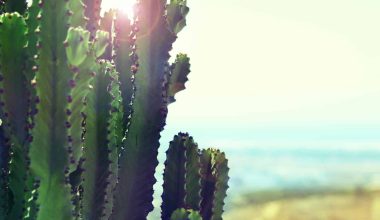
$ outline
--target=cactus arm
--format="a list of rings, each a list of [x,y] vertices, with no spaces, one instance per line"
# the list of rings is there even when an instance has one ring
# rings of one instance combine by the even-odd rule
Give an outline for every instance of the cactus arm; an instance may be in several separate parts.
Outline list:
[[[186,172],[185,187],[186,191],[185,202],[186,207],[195,210],[199,210],[200,206],[201,198],[200,191],[201,193],[201,188],[200,165],[200,158],[198,152],[198,147],[191,136],[185,141],[186,151],[186,159],[187,157],[186,166]]]
[[[215,188],[216,190],[214,196],[213,211],[213,215],[212,220],[217,220],[222,219],[223,208],[225,203],[224,204],[224,200],[227,196],[228,182],[229,179],[228,174],[229,169],[227,160],[224,153],[218,151],[215,157],[215,173],[216,179]]]
[[[8,122],[9,126],[5,126],[5,128],[9,128],[7,133],[14,135],[18,145],[22,145],[28,135],[27,129],[28,105],[26,84],[26,80],[22,63],[25,57],[25,47],[27,44],[27,39],[26,37],[27,29],[25,21],[18,13],[5,13],[0,18],[1,25],[0,30],[0,52],[1,77],[0,86],[2,90],[1,98],[4,103],[4,111],[5,115],[2,116],[4,122]]]
[[[131,105],[134,93],[134,89],[135,87],[133,83],[134,74],[137,69],[136,64],[137,60],[137,56],[133,50],[135,38],[136,33],[131,22],[126,14],[121,12],[122,11],[117,11],[116,15],[115,24],[115,36],[114,41],[115,59],[114,57],[116,69],[120,74],[121,91],[123,104],[124,114],[123,116],[124,120],[124,131],[127,130],[132,112],[132,105]]]
[[[70,15],[69,23],[71,27],[76,27],[85,26],[87,22],[86,23],[87,20],[85,16],[85,7],[81,0],[69,0],[68,3],[67,7],[68,9],[67,14]]]
[[[87,105],[84,105],[85,99],[91,91],[90,84],[96,71],[98,71],[97,57],[104,53],[107,42],[108,33],[98,31],[94,42],[90,42],[90,32],[81,28],[70,28],[66,39],[64,43],[68,60],[73,72],[73,77],[69,82],[71,88],[70,95],[72,98],[68,104],[66,111],[68,118],[68,125],[69,149],[70,164],[68,172],[70,173],[70,182],[72,190],[72,194],[75,208],[74,213],[79,216],[80,206],[80,195],[79,190],[83,168],[83,142],[85,133],[86,113],[85,115]]]
[[[187,210],[183,208],[182,208],[174,211],[170,218],[170,220],[202,220],[202,218],[199,213],[199,212],[189,209]]]
[[[165,2],[161,0],[140,0],[138,7],[139,7],[137,15],[139,30],[136,37],[137,53],[139,57],[139,71],[135,77],[136,93],[134,97],[133,114],[125,141],[125,151],[122,155],[120,161],[120,180],[117,188],[115,204],[115,211],[111,217],[115,219],[145,219],[148,214],[153,208],[151,203],[153,199],[152,194],[153,190],[153,186],[156,181],[154,175],[155,169],[158,163],[157,158],[159,144],[160,132],[164,126],[167,113],[166,101],[163,95],[165,72],[169,57],[169,53],[176,38],[175,33],[171,32],[167,26],[167,22],[165,18]],[[145,166],[137,165],[141,163]]]
[[[171,73],[167,89],[167,94],[168,102],[169,104],[174,102],[175,100],[175,95],[179,92],[185,89],[185,84],[188,80],[187,76],[190,72],[190,62],[189,64],[190,59],[188,58],[186,54],[178,54],[175,61],[171,66]]]
[[[201,194],[202,198],[201,205],[201,209],[200,211],[204,220],[211,220],[212,214],[212,207],[214,198],[215,186],[215,178],[212,173],[213,171],[213,166],[212,157],[213,155],[211,150],[202,150],[200,158],[201,158],[201,166],[202,188]]]
[[[116,134],[118,128],[117,123],[118,116],[113,114],[120,114],[116,111],[117,103],[122,100],[115,100],[120,98],[120,94],[118,94],[117,76],[113,66],[107,61],[102,61],[100,68],[93,83],[93,92],[87,97],[86,104],[89,108],[86,108],[86,132],[84,156],[86,160],[84,164],[83,201],[83,211],[84,219],[100,219],[103,213],[110,214],[105,209],[107,199],[108,202],[108,197],[107,193],[109,185],[109,179],[112,171],[111,168],[117,165],[117,161],[110,161],[115,158],[117,150],[114,145],[123,138]]]
[[[22,14],[26,11],[27,7],[27,1],[25,0],[6,0],[5,3],[5,10],[8,12],[17,12],[21,14]]]
[[[121,93],[118,80],[119,74],[113,66],[110,72],[111,83],[109,86],[109,93],[113,99],[111,103],[111,113],[110,117],[108,121],[109,126],[108,127],[108,138],[109,142],[108,146],[109,156],[108,154],[110,164],[109,167],[109,172],[108,183],[105,193],[105,208],[102,215],[102,220],[108,220],[113,211],[114,192],[118,179],[118,170],[120,149],[122,144],[122,140],[125,134],[123,128],[123,110]]]
[[[218,150],[212,149],[202,150],[201,157],[202,193],[201,212],[203,219],[208,220],[217,220],[222,219],[222,215],[223,211],[224,201],[228,187],[227,183],[229,178],[228,175],[228,162],[224,154]]]
[[[24,18],[17,13],[5,13],[0,18],[0,39],[1,51],[0,62],[2,69],[2,79],[0,83],[0,88],[4,91],[0,95],[4,105],[3,118],[5,122],[5,128],[7,135],[11,140],[11,158],[9,166],[9,187],[12,200],[11,209],[7,218],[12,219],[20,219],[23,214],[23,208],[25,207],[24,192],[27,188],[25,179],[26,180],[28,172],[28,162],[27,153],[29,142],[29,125],[28,121],[29,115],[28,87],[26,78],[24,72],[24,67],[22,64],[25,58],[25,49],[27,42],[26,34],[27,30],[26,24]]]
[[[68,102],[66,112],[68,119],[67,128],[67,132],[69,139],[69,143],[68,150],[70,163],[68,168],[68,172],[71,173],[75,171],[79,164],[79,160],[82,156],[83,124],[83,114],[85,106],[83,104],[84,98],[90,91],[89,86],[92,79],[92,73],[91,66],[96,65],[96,58],[90,55],[89,41],[90,33],[82,28],[70,28],[68,31],[67,37],[64,43],[69,64],[73,73],[73,78],[68,83],[71,88],[69,94],[71,98]]]
[[[85,15],[88,19],[87,25],[87,29],[90,31],[92,39],[93,38],[94,38],[97,30],[99,29],[99,23],[101,6],[102,0],[83,0],[84,5],[86,6],[85,9]]]
[[[115,11],[112,9],[108,10],[110,11],[105,12],[103,17],[101,17],[100,22],[100,29],[108,33],[109,33],[109,40],[108,38],[109,43],[106,50],[105,54],[103,56],[104,59],[110,60],[112,59],[113,51],[113,28]]]
[[[66,127],[67,117],[65,110],[67,107],[67,100],[71,99],[68,94],[70,88],[68,83],[72,75],[67,65],[67,61],[65,49],[63,43],[67,34],[69,18],[70,14],[67,13],[66,0],[46,1],[40,1],[41,10],[37,18],[39,21],[39,39],[37,44],[38,52],[37,64],[35,68],[36,72],[36,92],[38,99],[37,108],[38,112],[34,118],[35,124],[33,131],[33,141],[30,149],[31,169],[34,175],[39,179],[40,183],[38,190],[38,198],[39,210],[37,220],[51,219],[62,220],[68,220],[72,219],[72,206],[70,202],[70,191],[67,177],[65,175],[64,171],[68,166],[68,154],[67,150],[68,140]]]
[[[200,200],[201,202],[200,193],[200,162],[198,152],[198,148],[191,137],[187,134],[179,133],[170,144],[167,154],[167,158],[165,162],[164,180],[162,200],[163,200],[161,208],[162,212],[162,220],[169,220],[173,212],[178,208],[183,207],[199,210]]]
[[[179,136],[176,135],[171,143],[167,152],[167,158],[165,162],[164,179],[162,201],[161,209],[162,211],[162,219],[166,220],[170,219],[171,215],[177,208],[184,207],[185,189],[185,180],[186,166],[185,168],[186,160],[185,146],[184,143],[186,138],[185,134],[180,133]]]
[[[186,4],[186,0],[170,0],[170,3],[166,6],[167,12],[167,19],[169,27],[173,33],[174,33],[178,34],[186,25],[186,15],[188,14],[189,10],[189,9]]]

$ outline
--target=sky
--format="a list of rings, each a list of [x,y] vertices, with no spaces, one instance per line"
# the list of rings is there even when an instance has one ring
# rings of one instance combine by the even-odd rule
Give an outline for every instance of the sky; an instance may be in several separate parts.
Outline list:
[[[192,131],[201,144],[215,142],[225,148],[233,148],[237,140],[245,140],[253,145],[257,145],[285,141],[295,142],[304,141],[325,143],[340,140],[344,141],[354,139],[359,142],[377,142],[380,122],[380,105],[378,101],[380,94],[380,28],[378,24],[379,18],[380,1],[321,0],[317,1],[303,0],[259,0],[210,1],[189,0],[190,12],[188,18],[188,27],[184,29],[175,45],[175,52],[184,51],[191,57],[192,71],[186,90],[177,96],[177,101],[170,108],[167,128],[172,131],[182,128]]]
[[[374,1],[321,0],[317,1],[305,0],[238,0],[230,1],[210,0],[206,1],[189,0],[188,4],[191,10],[187,20],[188,25],[180,34],[172,52],[173,56],[179,52],[188,53],[191,59],[191,74],[185,91],[177,95],[177,102],[170,106],[166,130],[163,134],[164,140],[169,139],[177,131],[188,131],[200,138],[198,142],[203,142],[208,145],[214,142],[228,148],[225,143],[236,143],[237,139],[249,141],[266,140],[271,142],[293,139],[307,139],[311,141],[327,141],[331,139],[355,139],[359,141],[369,141],[376,140],[380,125],[380,105],[377,100],[380,96],[380,27],[378,23],[380,19],[380,2]],[[107,1],[105,8],[122,0]]]

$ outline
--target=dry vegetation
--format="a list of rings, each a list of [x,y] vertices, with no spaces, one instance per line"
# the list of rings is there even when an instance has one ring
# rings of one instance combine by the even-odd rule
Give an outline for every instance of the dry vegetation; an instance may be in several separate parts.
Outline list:
[[[356,191],[346,192],[324,193],[317,194],[313,192],[309,195],[281,197],[279,200],[272,199],[268,201],[264,201],[246,202],[250,200],[245,197],[245,205],[236,205],[225,214],[225,220],[380,220],[380,191],[368,191],[358,190]]]

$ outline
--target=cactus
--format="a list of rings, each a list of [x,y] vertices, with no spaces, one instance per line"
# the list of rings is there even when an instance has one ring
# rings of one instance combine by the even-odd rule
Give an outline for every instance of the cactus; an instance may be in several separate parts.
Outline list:
[[[135,17],[131,20],[123,13],[113,10],[100,17],[100,0],[33,0],[28,8],[25,0],[0,1],[0,94],[0,219],[56,220],[103,219],[119,220],[126,219],[145,219],[152,209],[154,174],[158,162],[157,157],[160,134],[165,124],[168,106],[175,101],[175,95],[184,89],[190,69],[189,58],[184,54],[178,54],[173,64],[169,63],[169,52],[179,33],[186,24],[186,16],[189,10],[185,0],[171,0],[168,4],[161,0],[139,0]],[[199,151],[197,145],[188,134],[180,133],[171,143],[168,151],[164,179],[163,209],[162,219],[220,219],[227,187],[228,170],[224,154],[214,150]]]
[[[180,133],[174,137],[169,147],[165,164],[163,191],[162,200],[162,220],[168,220],[173,219],[174,212],[185,213],[183,207],[189,210],[199,211],[203,220],[213,220],[222,219],[222,215],[228,180],[228,162],[225,157],[224,153],[214,149],[199,150],[197,145],[189,135],[184,133]]]
[[[192,210],[187,210],[183,208],[179,209],[178,209],[173,212],[170,218],[170,220],[202,220],[202,218],[199,213],[199,212]]]
[[[229,181],[228,173],[229,169],[227,160],[224,153],[216,149],[208,148],[210,149],[202,150],[200,157],[201,165],[201,183],[202,187],[201,194],[202,198],[200,211],[202,216],[204,220],[215,220],[222,219],[222,215],[223,211],[224,201],[228,187],[228,179]]]

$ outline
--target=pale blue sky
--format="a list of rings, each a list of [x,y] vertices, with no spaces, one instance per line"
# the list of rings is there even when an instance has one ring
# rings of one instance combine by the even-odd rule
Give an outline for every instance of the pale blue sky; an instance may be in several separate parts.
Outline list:
[[[349,139],[353,137],[360,140],[373,141],[380,126],[380,105],[378,101],[380,97],[380,12],[380,2],[374,1],[320,0],[316,1],[306,0],[236,0],[232,1],[222,0],[189,0],[188,4],[191,10],[188,16],[188,26],[180,33],[179,38],[174,47],[173,55],[178,52],[187,52],[191,58],[192,72],[186,90],[177,96],[177,102],[171,105],[166,130],[162,135],[168,139],[178,130],[189,131],[197,137],[198,142],[208,144],[219,139],[230,144],[238,139],[249,138],[244,140],[266,138],[271,141],[305,137],[311,141],[329,139]]]
[[[188,26],[180,35],[174,50],[188,52],[192,62],[192,72],[187,90],[178,96],[178,102],[171,106],[168,122],[168,128],[175,127],[181,128],[191,124],[189,128],[197,132],[197,128],[207,127],[211,129],[206,132],[211,136],[222,131],[224,140],[228,134],[227,129],[236,137],[240,132],[245,133],[251,128],[252,134],[261,128],[266,129],[269,140],[271,130],[279,130],[291,136],[310,136],[310,133],[320,132],[322,140],[327,129],[330,135],[335,132],[343,139],[354,135],[364,139],[380,125],[380,106],[378,101],[380,97],[380,25],[380,2],[374,1],[321,0],[317,1],[299,0],[271,0],[267,1],[249,0],[222,1],[212,0],[206,1],[188,0],[191,11],[188,18]],[[273,132],[274,138],[279,135]],[[318,134],[313,137],[318,140]]]

